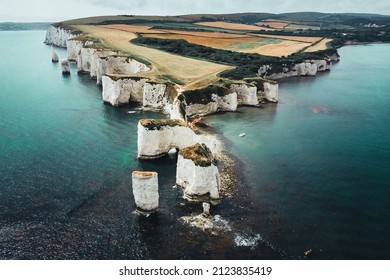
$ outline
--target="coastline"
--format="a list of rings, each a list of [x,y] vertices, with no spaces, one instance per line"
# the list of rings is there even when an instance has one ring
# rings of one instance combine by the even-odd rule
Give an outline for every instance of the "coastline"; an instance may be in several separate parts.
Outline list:
[[[278,102],[278,83],[274,80],[284,80],[290,77],[301,76],[315,76],[319,73],[330,70],[333,61],[339,61],[337,51],[325,55],[322,60],[306,60],[278,73],[272,75],[276,77],[270,81],[267,75],[272,65],[260,65],[258,78],[248,78],[231,84],[230,88],[226,87],[219,98],[220,93],[215,94],[211,85],[207,88],[209,96],[204,100],[200,101],[184,94],[176,89],[176,97],[170,95],[169,87],[163,83],[156,83],[147,79],[137,85],[137,99],[132,101],[141,102],[146,110],[152,110],[162,111],[175,119],[185,119],[193,115],[210,115],[222,111],[236,111],[237,106],[259,106],[264,102]],[[77,61],[78,73],[90,73],[91,79],[97,79],[97,84],[103,86],[103,100],[116,107],[120,105],[127,105],[121,99],[131,101],[130,97],[134,94],[124,93],[133,87],[141,78],[130,78],[122,84],[115,79],[111,80],[104,77],[110,77],[108,69],[120,69],[124,76],[128,71],[143,72],[151,71],[147,66],[132,59],[127,59],[117,54],[112,50],[103,51],[93,46],[89,47],[90,41],[85,42],[74,40],[73,27],[68,29],[51,25],[46,34],[45,44],[53,44],[68,49],[68,60]],[[235,175],[235,160],[226,151],[223,141],[215,139],[219,146],[217,157],[221,178],[221,195],[231,197],[237,192],[236,187],[239,183]],[[251,79],[256,84],[247,84]],[[206,93],[199,90],[201,96]],[[213,104],[217,98],[217,107]],[[256,79],[262,80],[257,84]],[[182,105],[187,109],[181,110]],[[210,137],[209,133],[205,134]]]

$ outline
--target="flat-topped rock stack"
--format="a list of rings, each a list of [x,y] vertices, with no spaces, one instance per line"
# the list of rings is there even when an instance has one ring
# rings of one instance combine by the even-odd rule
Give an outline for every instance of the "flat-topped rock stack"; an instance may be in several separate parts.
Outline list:
[[[158,179],[158,173],[154,172],[146,171],[133,171],[132,176],[132,183],[133,193],[138,212],[143,214],[147,214],[152,213],[158,208],[159,204]]]
[[[197,144],[180,150],[178,158],[176,174],[176,184],[184,189],[185,197],[192,199],[198,196],[203,196],[207,195],[212,200],[218,200],[220,197],[219,192],[221,181],[219,172],[217,166],[213,164],[214,159],[210,149],[204,144]]]
[[[197,143],[206,144],[213,153],[215,153],[217,149],[217,144],[215,140],[202,135],[198,135],[190,128],[187,125],[184,121],[177,119],[141,119],[138,124],[138,159],[152,159],[161,157],[167,155],[172,148],[182,149],[196,144]]]

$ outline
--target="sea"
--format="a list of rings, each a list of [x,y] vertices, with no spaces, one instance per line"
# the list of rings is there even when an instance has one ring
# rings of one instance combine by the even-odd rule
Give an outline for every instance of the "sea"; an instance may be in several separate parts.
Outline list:
[[[87,75],[78,75],[73,63],[70,76],[62,76],[60,64],[51,62],[51,47],[43,44],[45,31],[1,31],[0,39],[0,259],[243,259],[327,259],[331,260],[390,259],[390,103],[390,44],[347,46],[340,49],[341,60],[329,71],[313,77],[293,78],[279,82],[279,104],[263,104],[260,108],[242,107],[236,112],[216,114],[205,118],[205,124],[224,142],[226,151],[234,161],[234,174],[239,182],[234,196],[222,198],[220,205],[211,206],[211,212],[224,225],[222,234],[210,234],[183,222],[180,217],[201,214],[202,204],[183,200],[181,189],[175,187],[176,159],[165,157],[157,160],[141,161],[136,158],[138,121],[143,118],[165,118],[162,113],[142,111],[138,103],[116,109],[102,102],[100,87]],[[147,217],[136,215],[130,174],[135,170],[157,171],[159,175],[160,206],[156,214]],[[66,58],[66,50],[55,48],[61,59]]]

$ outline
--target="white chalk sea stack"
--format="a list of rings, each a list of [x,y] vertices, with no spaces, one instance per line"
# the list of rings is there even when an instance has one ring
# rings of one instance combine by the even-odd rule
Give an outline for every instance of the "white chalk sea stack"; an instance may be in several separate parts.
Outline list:
[[[134,171],[132,174],[132,181],[133,193],[138,212],[143,213],[151,213],[155,211],[158,207],[159,203],[158,182],[158,173],[154,172],[144,171]]]
[[[213,157],[211,152],[206,145],[197,144],[180,150],[177,163],[176,184],[184,189],[185,198],[193,199],[200,196],[209,195],[211,200],[217,200],[221,197],[219,195],[220,183],[220,175],[217,167],[213,163]]]
[[[70,73],[70,65],[68,60],[64,60],[61,62],[62,74],[65,75],[69,75]]]

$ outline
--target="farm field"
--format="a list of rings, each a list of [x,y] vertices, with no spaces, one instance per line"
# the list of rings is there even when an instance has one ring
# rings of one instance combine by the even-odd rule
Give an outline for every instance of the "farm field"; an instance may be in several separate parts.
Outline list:
[[[216,75],[225,70],[232,69],[233,67],[225,65],[198,60],[172,54],[162,51],[133,44],[129,41],[136,38],[136,34],[131,32],[108,28],[101,26],[82,25],[73,27],[84,32],[93,37],[101,39],[103,45],[109,48],[118,50],[122,52],[149,62],[152,66],[152,70],[146,73],[142,73],[142,76],[154,78],[165,79],[177,81],[184,85],[185,89],[189,89],[207,85],[219,79]]]
[[[318,37],[286,36],[255,34],[248,33],[246,34],[236,34],[217,32],[192,31],[168,29],[153,29],[149,26],[139,25],[107,25],[106,28],[129,32],[133,34],[137,33],[146,38],[172,39],[181,40],[185,40],[190,43],[209,47],[245,53],[255,53],[277,57],[286,56],[308,47],[312,44],[320,41],[322,38]]]
[[[296,30],[300,30],[298,29],[305,30],[310,29],[315,30],[319,30],[320,28],[321,27],[317,26],[302,24],[298,24],[298,23],[281,20],[273,20],[269,19],[271,20],[266,20],[255,23],[259,26],[265,28],[269,27],[273,29],[284,30],[292,30],[290,31]]]
[[[266,56],[281,57],[288,56],[302,51],[307,52],[313,52],[326,49],[328,44],[331,40],[320,37],[295,36],[293,31],[288,32],[287,30],[297,28],[303,29],[305,26],[292,21],[272,19],[260,20],[256,23],[266,25],[273,28],[243,23],[224,22],[220,16],[216,16],[216,21],[200,22],[194,22],[187,18],[173,17],[123,16],[117,17],[96,17],[63,22],[85,34],[81,36],[89,36],[100,40],[101,47],[116,50],[148,64],[151,70],[147,72],[139,73],[139,76],[148,77],[156,81],[162,82],[171,81],[187,89],[193,89],[208,85],[220,79],[219,74],[224,71],[234,69],[241,57],[236,53],[251,54],[258,54]],[[191,57],[186,57],[187,53],[175,49],[176,43],[166,42],[173,45],[169,48],[159,48],[164,45],[163,41],[149,40],[149,45],[147,40],[141,41],[148,38],[178,40],[183,40],[190,44],[222,50],[235,52],[235,58],[231,60],[222,58],[224,64],[220,64],[218,56],[196,55],[197,50],[207,53],[207,50],[193,46],[185,46],[192,49]],[[276,30],[283,30],[287,35],[259,34],[255,31]],[[222,52],[222,56],[229,56],[233,53]],[[139,37],[137,43],[131,41]],[[184,46],[179,41],[176,46]]]
[[[306,30],[310,29],[314,30],[318,30],[321,28],[318,26],[309,25],[295,24],[290,24],[285,27],[286,30],[300,30],[298,29]]]
[[[156,34],[149,34],[145,33],[147,34],[142,34],[142,37],[150,38],[171,39],[180,39],[185,40],[190,43],[215,48],[229,49],[229,46],[237,44],[246,43],[250,43],[255,44],[263,40],[252,36],[245,36],[234,38],[222,38],[203,36],[198,36],[183,34],[174,33]],[[209,39],[212,38],[212,40]]]
[[[305,52],[313,52],[322,50],[326,50],[327,48],[327,44],[333,40],[331,39],[324,38],[324,39],[320,41],[316,44],[306,49]]]
[[[264,20],[266,21],[257,22],[256,25],[258,25],[262,27],[267,26],[274,29],[282,29],[291,23],[287,21],[272,21]]]
[[[318,41],[322,40],[322,37],[314,37],[296,36],[291,36],[277,35],[259,34],[250,34],[252,35],[264,38],[270,38],[286,40],[293,41],[308,43],[312,44],[315,43],[320,42]]]
[[[280,57],[285,56],[287,56],[297,52],[311,45],[308,43],[301,42],[295,41],[283,40],[282,42],[274,45],[272,44],[267,44],[250,50],[246,50],[242,52],[258,53],[263,55]],[[278,39],[273,39],[276,40]]]
[[[120,30],[133,33],[138,33],[136,32],[143,33],[165,33],[164,31],[160,31],[155,29],[151,29],[152,27],[153,26],[139,25],[132,25],[118,24],[115,24],[111,25],[103,25],[104,28]]]
[[[198,25],[210,27],[215,27],[225,29],[237,30],[248,31],[270,30],[273,30],[269,28],[252,25],[242,24],[234,23],[230,23],[221,21],[217,21],[215,22],[201,22],[195,23]]]
[[[311,45],[310,43],[274,38],[263,38],[256,36],[245,36],[234,38],[218,38],[214,37],[211,41],[209,37],[197,36],[182,34],[168,34],[142,34],[143,37],[149,38],[172,39],[180,39],[185,40],[190,43],[215,48],[245,53],[256,53],[264,55],[275,56],[280,57],[289,55]]]

